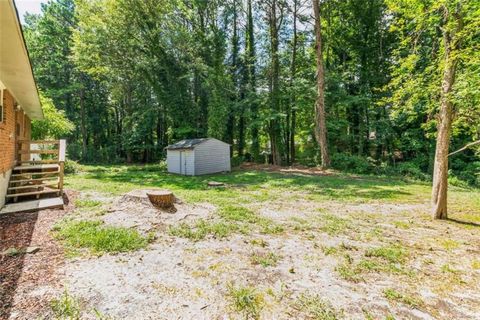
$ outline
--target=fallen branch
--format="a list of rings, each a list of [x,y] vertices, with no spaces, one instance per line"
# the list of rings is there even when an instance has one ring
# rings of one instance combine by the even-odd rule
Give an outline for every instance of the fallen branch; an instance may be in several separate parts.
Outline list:
[[[476,145],[479,144],[480,144],[480,140],[473,142],[468,144],[461,148],[447,155],[450,156],[451,156],[462,151],[466,150],[466,149]]]

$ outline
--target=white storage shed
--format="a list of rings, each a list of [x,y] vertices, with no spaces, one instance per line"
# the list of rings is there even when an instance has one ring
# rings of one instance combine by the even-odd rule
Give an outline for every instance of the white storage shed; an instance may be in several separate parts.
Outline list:
[[[230,145],[214,138],[202,138],[198,139],[193,139],[183,140],[171,145],[166,148],[167,152],[167,164],[168,172],[186,175],[199,175],[231,171],[230,154]]]

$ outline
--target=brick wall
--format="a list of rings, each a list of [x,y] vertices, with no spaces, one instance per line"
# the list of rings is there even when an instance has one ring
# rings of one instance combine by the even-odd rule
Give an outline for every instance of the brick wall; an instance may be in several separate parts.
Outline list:
[[[14,100],[13,96],[7,91],[9,90],[4,90],[3,99],[3,105],[5,109],[5,118],[3,122],[0,122],[0,173],[4,173],[10,169],[13,165],[15,157],[15,121]]]
[[[31,136],[31,121],[27,115],[25,114],[23,110],[15,111],[15,102],[13,96],[6,90],[4,90],[4,95],[3,104],[5,108],[5,117],[4,122],[0,122],[0,173],[4,173],[13,167],[15,156],[15,139],[22,140],[29,140]],[[22,160],[28,160],[28,155],[22,156]],[[28,148],[28,145],[24,145],[23,149]]]

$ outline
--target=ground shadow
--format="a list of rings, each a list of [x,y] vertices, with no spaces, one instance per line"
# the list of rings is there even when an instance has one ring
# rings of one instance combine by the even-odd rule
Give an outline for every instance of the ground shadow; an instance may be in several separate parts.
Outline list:
[[[447,221],[467,226],[476,227],[480,227],[480,224],[475,222],[459,220],[454,218],[448,218]]]
[[[8,214],[0,215],[0,252],[2,252],[0,259],[0,319],[9,319],[14,297],[23,268],[25,259],[25,254],[21,253],[21,250],[26,248],[30,245],[33,233],[38,217],[38,212],[27,213],[23,212],[22,213]],[[10,248],[15,248],[20,252],[12,252],[8,255],[3,253]]]
[[[275,187],[286,187],[333,198],[356,197],[367,199],[389,199],[401,195],[412,195],[411,193],[397,188],[408,183],[399,179],[383,179],[379,177],[364,177],[332,174],[324,175],[304,173],[299,174],[295,172],[275,172],[263,170],[235,170],[229,173],[198,176],[185,176],[167,173],[163,168],[152,166],[105,166],[100,168],[93,168],[87,171],[85,178],[95,180],[108,181],[116,183],[127,183],[136,184],[147,187],[171,187],[189,190],[208,190],[207,182],[212,180],[225,183],[233,188],[253,188],[258,187],[265,183]]]

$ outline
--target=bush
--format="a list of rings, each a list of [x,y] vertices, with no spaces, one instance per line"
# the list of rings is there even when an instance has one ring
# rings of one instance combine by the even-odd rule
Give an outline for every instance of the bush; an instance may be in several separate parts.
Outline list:
[[[339,170],[354,173],[360,174],[364,174],[373,173],[376,169],[374,164],[370,162],[366,158],[359,156],[340,153],[337,153],[332,156],[332,167]]]
[[[66,160],[64,166],[64,172],[67,174],[74,174],[79,172],[81,167],[79,163],[73,160]]]
[[[421,180],[428,180],[429,176],[420,169],[417,164],[416,164],[412,162],[401,162],[396,165],[395,170],[396,173],[401,175],[405,177]]]

